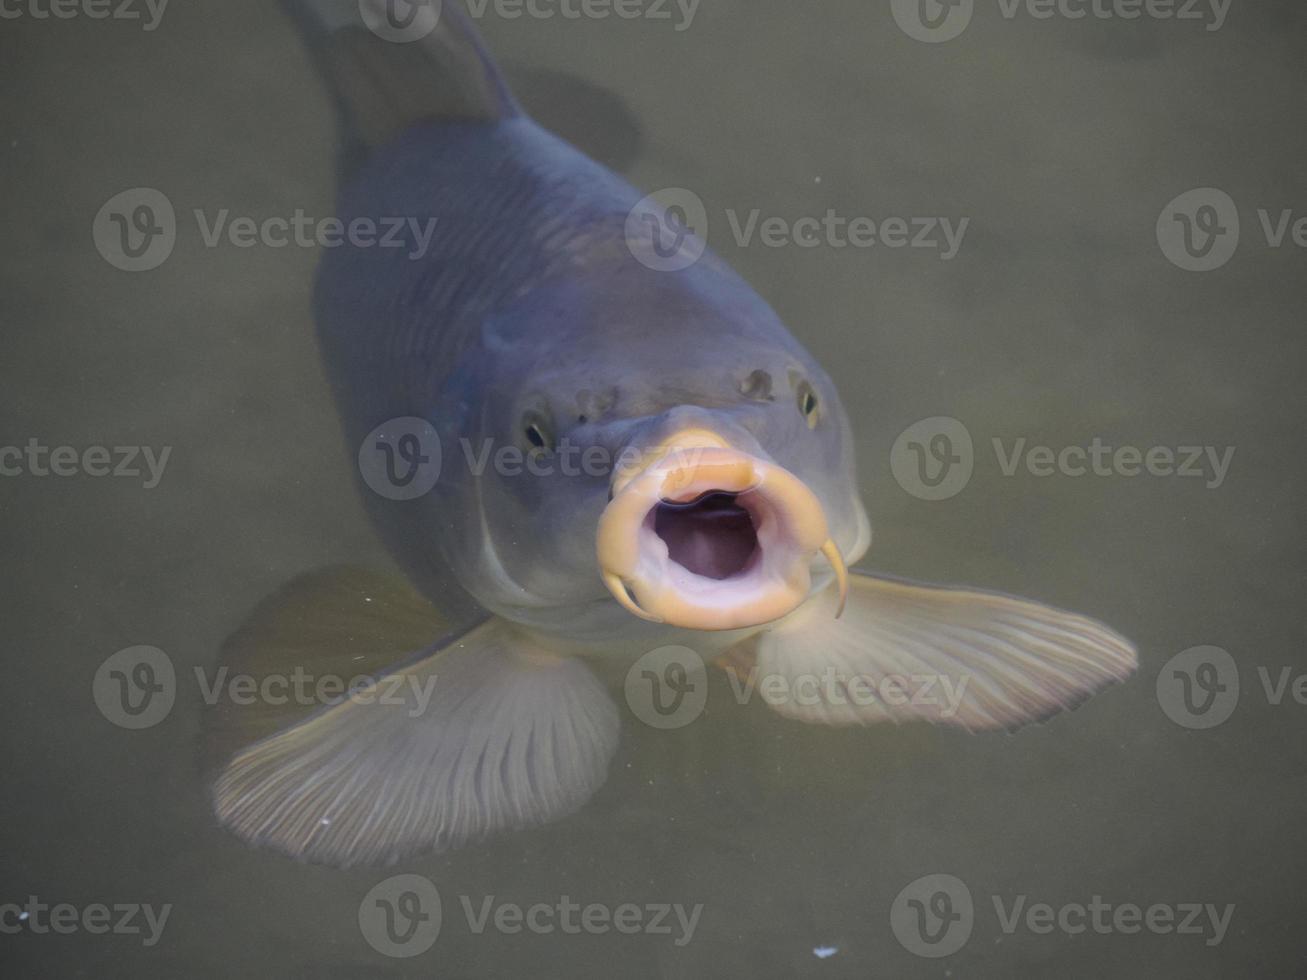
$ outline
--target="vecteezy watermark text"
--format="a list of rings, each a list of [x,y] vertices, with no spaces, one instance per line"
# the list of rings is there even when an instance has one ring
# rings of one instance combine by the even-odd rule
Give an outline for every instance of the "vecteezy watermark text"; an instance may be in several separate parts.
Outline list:
[[[1232,0],[996,0],[999,15],[1008,22],[1023,16],[1038,21],[1057,19],[1075,22],[1088,20],[1149,21],[1172,21],[1201,24],[1206,32],[1219,30],[1225,22]],[[976,8],[976,0],[890,0],[893,18],[903,32],[913,39],[928,43],[942,43],[958,37],[969,26]]]
[[[219,247],[225,241],[236,248],[251,248],[262,244],[275,249],[289,246],[333,248],[345,245],[358,248],[405,249],[405,258],[419,259],[427,254],[436,228],[437,218],[419,219],[411,216],[374,218],[366,216],[352,218],[347,222],[335,217],[314,218],[297,208],[290,217],[275,216],[258,219],[246,216],[231,218],[228,208],[210,214],[196,208],[194,215],[205,247]]]
[[[547,447],[525,447],[487,437],[476,440],[460,436],[457,441],[459,456],[455,457],[471,476],[480,478],[489,471],[504,477],[554,477],[606,479],[618,473],[638,471],[654,451],[626,445],[615,451],[601,445],[579,443],[565,436]],[[368,434],[360,445],[357,461],[364,482],[377,494],[393,500],[411,500],[429,493],[437,484],[446,460],[441,439],[430,421],[411,415],[385,421]],[[677,451],[687,464],[694,462],[698,451],[688,447]]]
[[[936,674],[897,674],[875,675],[843,672],[827,666],[821,673],[765,674],[756,671],[744,676],[731,671],[727,677],[736,700],[743,705],[751,701],[754,691],[769,706],[793,705],[799,707],[866,707],[879,704],[889,709],[904,707],[916,709],[921,715],[947,719],[955,717],[965,695],[969,679],[966,675],[958,677]]]
[[[336,217],[315,217],[298,208],[288,215],[261,216],[233,215],[230,209],[207,210],[196,208],[192,212],[201,244],[207,248],[325,248],[390,249],[410,260],[420,260],[430,252],[438,222],[437,217],[407,215]],[[115,195],[101,207],[93,222],[93,242],[103,258],[116,268],[132,272],[149,271],[163,264],[171,255],[180,236],[176,212],[170,199],[155,188],[133,188]]]
[[[1169,903],[1112,902],[1095,893],[1088,901],[1059,903],[1033,901],[1025,894],[1008,895],[992,894],[990,898],[998,930],[1009,936],[1023,930],[1034,935],[1133,935],[1145,932],[1160,936],[1199,937],[1209,948],[1219,945],[1227,934],[1236,906],[1232,903],[1189,902]],[[977,923],[977,908],[968,885],[954,875],[936,873],[917,878],[902,889],[890,907],[891,930],[904,948],[920,957],[937,958],[954,954],[968,942]]]
[[[150,948],[158,943],[173,907],[170,902],[157,907],[147,903],[92,903],[80,906],[69,903],[46,904],[33,895],[23,904],[12,902],[0,904],[0,934],[12,935],[24,932],[40,935],[53,934],[67,935],[79,932],[91,934],[139,935],[146,932],[141,944]]]
[[[948,262],[958,254],[970,224],[969,217],[845,215],[830,207],[820,216],[811,215],[794,218],[765,214],[756,208],[743,212],[728,207],[723,213],[736,247],[860,249],[880,248],[917,250]],[[629,211],[625,224],[626,245],[634,258],[655,271],[675,272],[692,266],[705,253],[709,239],[708,208],[697,194],[684,188],[666,188],[644,197]]]
[[[1024,473],[1037,478],[1132,478],[1144,476],[1158,478],[1201,479],[1206,490],[1219,489],[1228,477],[1236,446],[1196,445],[1117,445],[1096,435],[1084,443],[1059,446],[1031,443],[1025,436],[1012,439],[992,438],[991,444],[999,472],[1006,478]],[[902,488],[922,500],[943,500],[957,495],[969,483],[977,461],[972,435],[962,421],[940,415],[913,423],[898,436],[890,452],[891,471]]]
[[[681,15],[674,25],[675,32],[683,32],[693,24],[701,0],[466,0],[465,9],[473,19],[479,21],[491,15],[504,20],[606,20],[610,18],[664,22],[672,21],[677,12]],[[359,0],[358,7],[363,23],[375,34],[385,40],[397,43],[409,43],[420,40],[438,29],[443,12],[443,0]]]
[[[474,899],[465,893],[457,898],[470,934],[480,936],[489,931],[502,934],[639,935],[671,937],[674,946],[683,947],[692,941],[705,906],[701,902],[690,907],[680,903],[580,903],[566,894],[526,906],[487,895]],[[400,874],[386,879],[371,888],[360,904],[358,914],[359,928],[368,944],[385,955],[400,958],[416,956],[433,946],[440,933],[444,917],[441,895],[432,881],[417,874]]]
[[[826,710],[880,706],[890,715],[898,712],[945,721],[957,715],[968,688],[970,675],[853,673],[829,667],[819,672],[763,672],[755,667],[747,671],[732,669],[726,672],[733,699],[744,706],[756,696],[770,707],[814,708]],[[698,719],[707,704],[708,686],[705,661],[694,649],[673,644],[648,651],[630,665],[624,683],[624,695],[629,708],[645,725],[664,730],[681,728]]]
[[[65,20],[83,17],[93,20],[141,21],[143,31],[153,32],[159,25],[169,0],[0,0],[0,20],[30,19],[39,21],[52,19]]]
[[[1099,477],[1147,475],[1157,477],[1202,478],[1207,489],[1218,489],[1225,480],[1236,447],[1194,446],[1153,446],[1145,448],[1128,445],[1112,447],[1096,435],[1087,446],[1072,445],[1055,449],[1046,445],[1028,445],[1024,436],[1006,444],[1003,439],[993,438],[992,443],[1002,474],[1013,477],[1022,466],[1030,475],[1040,478],[1062,475],[1075,478],[1090,475]]]
[[[428,709],[438,685],[438,675],[398,671],[378,676],[364,673],[348,676],[332,673],[316,673],[297,666],[288,672],[256,676],[232,671],[224,665],[209,674],[200,666],[193,667],[194,680],[203,702],[211,707],[224,700],[240,707],[258,704],[274,706],[330,707],[348,701],[361,705],[373,704],[405,711],[410,718],[423,715]],[[108,657],[98,668],[92,684],[92,697],[106,719],[119,727],[134,729],[153,727],[168,717],[177,697],[177,674],[171,658],[157,647],[142,645],[122,649]]]
[[[240,706],[256,704],[279,706],[290,704],[307,707],[335,705],[347,700],[360,705],[373,704],[404,708],[410,717],[418,717],[427,710],[437,685],[437,676],[398,672],[377,677],[361,674],[349,678],[336,674],[315,674],[297,666],[291,672],[255,676],[242,673],[232,673],[223,665],[209,678],[200,667],[193,668],[203,701],[211,707],[223,699]]]
[[[621,904],[611,907],[602,903],[581,904],[562,894],[556,901],[536,903],[526,907],[510,902],[496,902],[494,895],[484,896],[475,906],[470,896],[462,895],[460,901],[471,932],[480,935],[489,929],[503,934],[514,934],[526,931],[539,935],[555,933],[600,935],[612,932],[630,935],[639,934],[672,936],[674,945],[682,948],[692,940],[704,907],[701,903],[688,908],[680,903]]]
[[[827,247],[832,249],[857,248],[864,249],[879,245],[892,249],[907,248],[931,250],[944,262],[957,256],[971,219],[962,217],[955,221],[947,216],[904,217],[892,216],[878,220],[867,216],[843,217],[831,208],[820,217],[802,217],[792,220],[777,216],[763,218],[760,209],[750,210],[743,220],[735,209],[727,209],[725,213],[735,242],[740,248],[748,248],[755,240],[764,248],[782,248],[791,246],[804,249]],[[674,222],[674,215],[668,215],[668,222]],[[676,227],[667,227],[674,236]]]
[[[525,17],[529,19],[546,20],[557,18],[565,20],[603,20],[613,17],[624,20],[671,21],[678,12],[680,16],[673,26],[675,32],[683,32],[691,26],[696,16],[701,0],[466,0],[467,9],[472,17],[479,20],[492,13],[499,18],[511,20]]]
[[[149,446],[113,446],[93,445],[81,449],[68,445],[50,447],[34,436],[23,446],[0,446],[0,477],[40,477],[53,476],[65,478],[78,476],[138,479],[144,476],[143,489],[153,489],[160,483],[172,451],[171,445],[157,450]]]

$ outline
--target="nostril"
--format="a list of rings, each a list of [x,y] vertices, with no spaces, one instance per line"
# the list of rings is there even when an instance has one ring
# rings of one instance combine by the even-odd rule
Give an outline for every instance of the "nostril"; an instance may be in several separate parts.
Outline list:
[[[661,501],[653,510],[653,530],[667,546],[669,558],[694,574],[719,580],[729,578],[744,570],[759,550],[757,532],[752,513],[740,504],[736,492],[710,491],[688,502]]]

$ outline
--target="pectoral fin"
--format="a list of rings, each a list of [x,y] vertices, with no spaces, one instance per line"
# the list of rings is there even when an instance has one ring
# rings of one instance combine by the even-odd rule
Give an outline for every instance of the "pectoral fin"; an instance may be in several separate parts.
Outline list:
[[[211,692],[203,718],[201,768],[208,774],[247,746],[302,720],[325,703],[319,693],[342,694],[346,685],[382,674],[437,638],[473,625],[448,621],[400,576],[354,566],[334,566],[302,574],[262,601],[227,639],[205,682]],[[246,682],[264,694],[251,698],[233,698],[227,685]],[[302,677],[302,688],[292,689],[289,682]]]
[[[502,620],[492,619],[379,678],[347,699],[239,752],[218,774],[211,792],[219,821],[248,842],[275,848],[297,858],[340,866],[388,864],[417,851],[448,849],[499,830],[522,828],[556,819],[581,806],[602,783],[617,742],[619,716],[607,692],[582,662],[546,655]]]
[[[921,719],[973,730],[1013,729],[1074,707],[1108,684],[1126,679],[1138,666],[1134,647],[1117,633],[1092,619],[1027,600],[978,591],[912,584],[855,573],[851,576],[847,607],[841,619],[833,618],[837,597],[831,590],[757,638],[757,666],[752,678],[767,702],[781,714],[807,722],[840,725]]]

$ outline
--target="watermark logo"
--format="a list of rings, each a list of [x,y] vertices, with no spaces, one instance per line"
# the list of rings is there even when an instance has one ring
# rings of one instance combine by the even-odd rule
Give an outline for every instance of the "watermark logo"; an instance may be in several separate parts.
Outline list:
[[[1164,713],[1175,723],[1190,729],[1206,729],[1215,727],[1228,720],[1237,706],[1240,694],[1239,673],[1233,657],[1225,650],[1216,646],[1204,645],[1189,648],[1171,658],[1158,674],[1156,685],[1157,700]]]
[[[962,491],[970,480],[974,469],[974,449],[970,433],[964,424],[955,418],[937,416],[918,421],[907,428],[899,435],[891,449],[890,459],[892,474],[903,489],[919,499],[934,501],[948,499]]]
[[[1186,191],[1168,203],[1159,216],[1156,227],[1157,241],[1164,256],[1173,264],[1186,271],[1205,272],[1220,268],[1230,261],[1241,241],[1241,222],[1239,210],[1233,199],[1222,190],[1208,187]],[[1279,250],[1290,244],[1298,249],[1307,249],[1307,215],[1297,214],[1290,208],[1273,209],[1259,206],[1256,210],[1256,227],[1266,248]]]
[[[1099,935],[1133,935],[1146,931],[1155,935],[1199,936],[1209,948],[1220,944],[1226,935],[1236,906],[1199,902],[1137,904],[1131,902],[1113,903],[1096,894],[1087,902],[1048,903],[1030,900],[1027,894],[1009,895],[993,894],[989,896],[999,933],[1011,936],[1022,930],[1038,937],[1058,933],[1068,937],[1091,933]],[[899,893],[890,908],[890,926],[901,946],[920,957],[937,958],[954,954],[969,941],[978,916],[969,887],[954,875],[936,873],[913,880]]]
[[[172,254],[177,238],[177,222],[172,204],[165,194],[153,188],[140,187],[123,191],[110,198],[101,208],[94,219],[92,229],[94,244],[103,258],[116,268],[129,272],[142,272],[157,268]]]
[[[688,29],[695,19],[701,0],[467,0],[467,9],[472,18],[479,21],[491,10],[500,18],[510,20],[526,17],[537,20],[551,20],[557,18],[568,20],[605,20],[614,16],[623,20],[670,21],[676,11],[680,16],[673,29],[679,33]]]
[[[208,676],[200,665],[191,668],[202,702],[211,707],[223,700],[240,707],[261,704],[274,706],[331,707],[347,701],[359,705],[378,705],[388,709],[404,710],[409,717],[421,717],[430,706],[438,684],[438,675],[398,671],[381,675],[360,674],[350,677],[333,673],[311,673],[299,665],[288,672],[257,676],[246,673],[233,673],[224,665]],[[139,729],[155,726],[169,715],[175,703],[179,685],[172,659],[159,648],[141,645],[123,649],[107,658],[96,672],[92,687],[94,700],[106,719],[122,728]]]
[[[1000,15],[1008,21],[1023,13],[1034,20],[1050,20],[1056,18],[1073,21],[1080,21],[1085,19],[1134,21],[1139,19],[1189,21],[1201,22],[1207,32],[1219,30],[1225,22],[1232,0],[998,0]]]
[[[891,0],[891,9],[894,20],[903,32],[915,40],[927,43],[942,43],[958,37],[970,24],[974,11],[974,0]]]
[[[1209,729],[1224,723],[1232,716],[1241,699],[1240,673],[1233,657],[1224,648],[1208,645],[1190,647],[1171,658],[1158,674],[1156,682],[1156,696],[1161,709],[1175,723],[1190,729]],[[1269,707],[1278,707],[1289,701],[1300,706],[1307,706],[1307,674],[1285,665],[1274,670],[1266,665],[1257,665],[1256,672],[1260,689]]]
[[[633,713],[646,724],[654,728],[666,730],[684,727],[700,716],[707,702],[708,686],[705,662],[694,650],[683,646],[664,646],[645,653],[628,670],[624,684],[625,698]]]
[[[408,43],[420,40],[428,36],[438,27],[442,9],[442,0],[359,0],[358,6],[361,19],[370,31],[384,40],[395,43]]]
[[[565,894],[554,899],[525,906],[486,895],[475,901],[466,893],[457,897],[470,933],[479,936],[489,931],[503,935],[532,934],[602,935],[610,933],[676,936],[672,942],[680,948],[691,942],[705,906],[701,903],[690,906],[679,903],[620,904],[614,907],[599,903],[581,904]],[[442,923],[442,901],[436,886],[428,879],[416,874],[397,874],[373,886],[359,906],[358,919],[360,930],[371,947],[385,956],[408,959],[428,951],[439,937]]]
[[[626,219],[625,238],[628,249],[638,262],[655,271],[669,272],[682,270],[696,263],[705,252],[708,233],[707,210],[702,200],[692,191],[682,188],[666,188],[645,197],[632,208]]]
[[[1207,32],[1219,30],[1225,22],[1232,0],[997,0],[998,13],[1003,20],[1010,21],[1022,16],[1038,21],[1057,19],[1075,22],[1088,19],[1131,21],[1139,20],[1200,22]],[[970,24],[974,10],[974,0],[890,0],[894,19],[902,31],[915,40],[927,43],[939,43],[957,38]]]
[[[298,208],[288,215],[261,216],[233,215],[228,207],[210,211],[198,207],[191,211],[200,243],[206,248],[333,248],[380,249],[395,250],[410,260],[420,260],[430,253],[438,221],[436,217],[359,215],[346,220],[332,216],[316,218]],[[98,252],[117,269],[142,273],[159,267],[171,256],[181,232],[173,205],[166,195],[154,188],[136,188],[116,194],[99,211],[93,223],[93,238]]]
[[[159,942],[173,907],[170,902],[157,907],[147,903],[95,903],[79,906],[69,903],[46,904],[36,896],[30,896],[25,904],[11,903],[0,904],[0,934],[11,935],[27,932],[37,935],[55,934],[64,935],[83,932],[94,935],[143,935],[142,945],[151,948]]]
[[[413,500],[428,493],[439,479],[442,457],[441,442],[431,422],[412,416],[392,419],[375,428],[362,442],[358,455],[359,470],[366,485],[379,495],[392,500]]]
[[[917,716],[948,720],[958,715],[972,676],[964,674],[874,674],[843,671],[831,666],[815,672],[788,671],[762,673],[754,663],[736,663],[727,658],[725,672],[734,702],[745,707],[756,698],[772,708],[823,708],[832,709],[880,707],[889,715],[899,710]],[[705,662],[697,652],[685,646],[664,646],[645,653],[628,670],[623,687],[627,703],[640,720],[654,728],[666,730],[687,726],[699,718],[707,705],[708,689]]]
[[[1220,489],[1228,476],[1237,447],[1208,445],[1149,446],[1113,445],[1096,435],[1086,443],[1056,447],[1030,442],[1025,436],[1010,440],[996,437],[990,441],[999,475],[1010,479],[1024,473],[1036,478],[1139,477],[1201,479],[1206,490]],[[913,423],[899,435],[890,451],[891,472],[901,487],[916,498],[933,501],[951,498],[965,489],[974,472],[977,457],[969,429],[955,418],[936,416]]]
[[[866,215],[847,216],[830,207],[824,214],[804,216],[793,219],[778,215],[765,215],[758,207],[743,213],[728,207],[723,214],[736,247],[791,248],[803,249],[826,248],[834,250],[880,248],[924,250],[947,262],[957,256],[970,224],[970,218],[889,216],[877,219]],[[628,214],[624,233],[630,254],[647,267],[659,271],[680,271],[700,260],[707,248],[709,220],[702,198],[683,188],[668,188],[640,200]]]
[[[1219,189],[1204,187],[1186,191],[1169,202],[1159,215],[1156,226],[1156,237],[1163,255],[1176,266],[1187,271],[1203,272],[1213,270],[1225,265],[1233,255],[1239,243],[1240,225],[1238,209],[1230,196]]]
[[[500,445],[491,437],[477,441],[461,436],[447,458],[442,457],[442,442],[432,423],[417,417],[408,416],[389,420],[370,432],[360,445],[357,460],[364,482],[375,492],[391,500],[409,500],[426,495],[438,482],[444,465],[462,465],[477,480],[491,472],[502,477],[561,477],[608,480],[633,476],[661,456],[669,467],[682,466],[677,475],[695,464],[703,449],[684,446],[669,453],[656,447],[624,446],[615,452],[602,445],[580,443],[566,436],[550,446],[525,448],[511,443]],[[665,489],[675,489],[683,476],[673,476]]]
[[[260,246],[276,249],[291,247],[310,248],[337,248],[347,245],[352,248],[403,250],[404,257],[410,260],[419,260],[429,253],[438,221],[435,217],[419,218],[412,216],[356,216],[347,221],[334,217],[315,218],[298,209],[288,216],[273,216],[260,219],[250,216],[232,216],[229,209],[223,208],[211,213],[195,208],[193,214],[202,243],[207,248],[218,248],[225,244],[242,250]]]
[[[384,955],[395,958],[409,958],[420,955],[430,949],[439,936],[442,922],[442,908],[440,894],[432,881],[418,874],[401,874],[387,878],[373,887],[361,902],[358,911],[358,924],[363,937],[373,949]]]
[[[154,726],[168,717],[175,700],[177,687],[174,667],[168,655],[156,647],[141,645],[126,648],[113,654],[102,663],[94,676],[92,692],[95,703],[105,718],[113,724],[126,729],[142,729]]]
[[[673,28],[678,33],[691,28],[702,0],[466,0],[466,12],[473,20],[478,22],[490,15],[509,21],[525,18],[543,21],[558,19],[570,21],[619,19],[626,20],[670,21],[679,13]],[[441,0],[359,0],[360,15],[369,29],[384,40],[400,43],[418,41],[432,33],[438,25],[442,11]]]
[[[911,882],[900,891],[890,908],[890,926],[897,940],[908,951],[925,958],[940,958],[954,954],[968,942],[974,925],[974,911],[971,893],[965,882],[950,874],[936,873],[923,876]]]

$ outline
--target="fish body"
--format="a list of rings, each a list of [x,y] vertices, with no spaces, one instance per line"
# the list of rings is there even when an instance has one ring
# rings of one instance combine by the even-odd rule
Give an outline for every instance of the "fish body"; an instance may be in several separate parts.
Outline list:
[[[306,859],[341,865],[392,862],[419,850],[452,848],[489,833],[554,820],[582,805],[602,782],[617,744],[618,712],[585,660],[627,657],[676,643],[807,696],[768,700],[779,713],[810,723],[861,725],[919,719],[976,730],[1015,728],[1071,707],[1135,669],[1134,647],[1099,622],[1024,599],[847,573],[869,548],[872,533],[858,490],[849,421],[832,381],[757,292],[709,250],[668,266],[665,238],[675,215],[525,116],[467,20],[450,0],[426,40],[395,45],[368,28],[389,9],[381,0],[295,0],[291,6],[334,96],[342,124],[340,220],[404,218],[409,231],[436,223],[427,248],[337,248],[323,255],[313,296],[320,343],[351,452],[366,451],[392,419],[418,419],[437,436],[441,475],[429,492],[407,500],[363,490],[372,520],[416,589],[454,628],[386,670],[398,690],[436,691],[417,711],[356,696],[265,736],[221,765],[212,789],[218,818],[243,838]],[[376,604],[366,612],[317,582],[351,643],[384,627]],[[888,693],[903,678],[941,679],[957,696],[947,709]],[[423,619],[402,596],[387,604],[411,636]],[[506,468],[484,461],[505,446],[532,465]],[[303,588],[294,592],[299,622],[309,616]],[[255,617],[275,636],[276,609]],[[568,451],[596,465],[567,468]],[[702,246],[681,234],[672,249]]]

